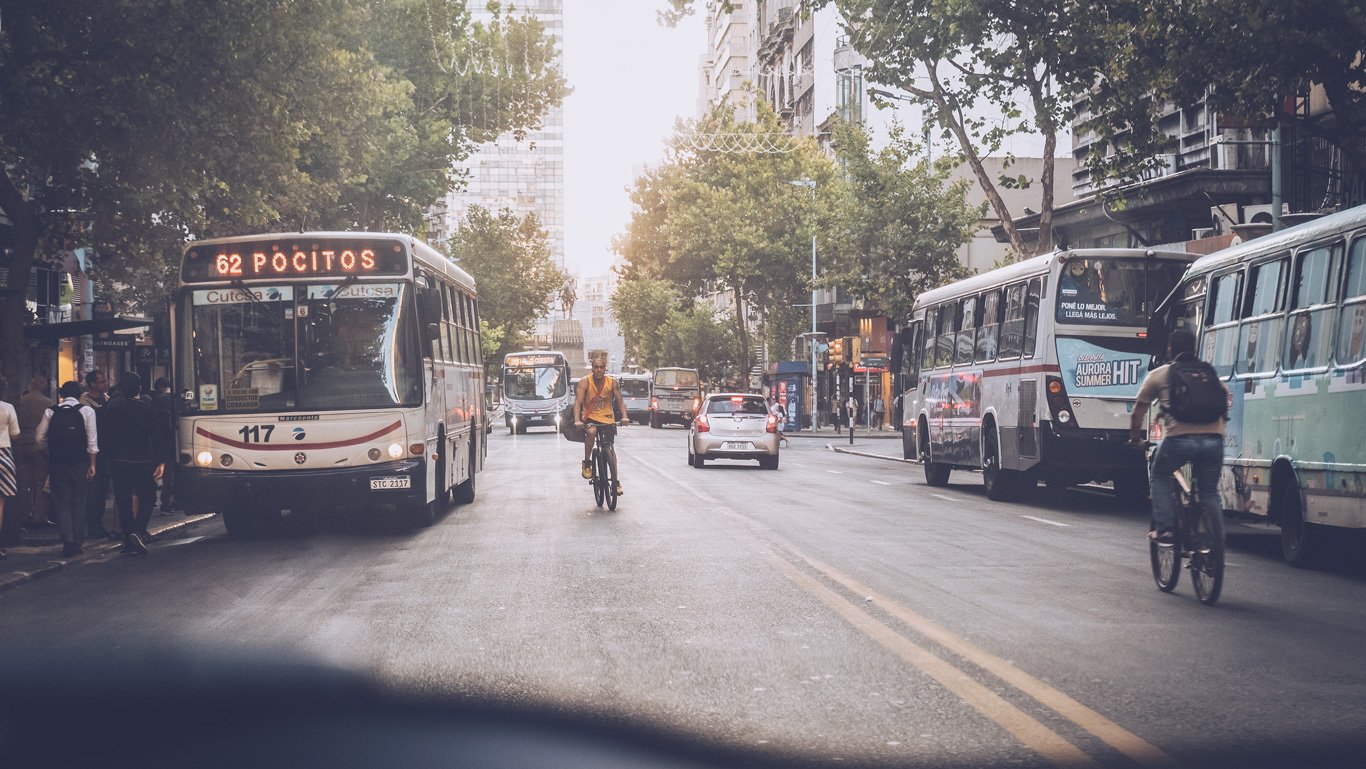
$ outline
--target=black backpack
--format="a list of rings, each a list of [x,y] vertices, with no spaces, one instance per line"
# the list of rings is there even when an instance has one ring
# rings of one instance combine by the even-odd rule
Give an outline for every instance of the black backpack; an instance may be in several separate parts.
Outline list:
[[[1226,416],[1228,407],[1227,397],[1216,370],[1207,362],[1195,358],[1173,361],[1168,372],[1169,399],[1166,412],[1179,422],[1191,424],[1207,424]]]
[[[59,405],[54,407],[50,418],[47,439],[50,462],[57,464],[73,464],[88,462],[86,426],[79,406]]]

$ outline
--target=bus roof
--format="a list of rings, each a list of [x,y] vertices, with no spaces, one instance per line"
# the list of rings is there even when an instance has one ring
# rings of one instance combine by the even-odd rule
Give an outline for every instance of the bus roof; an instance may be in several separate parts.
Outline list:
[[[360,231],[305,231],[293,232],[258,233],[188,241],[183,250],[210,245],[256,241],[276,238],[293,240],[297,239],[390,238],[402,241],[407,245],[416,265],[441,274],[451,281],[461,284],[472,291],[476,291],[476,282],[473,277],[444,255],[416,237],[403,233]]]
[[[1149,249],[1104,248],[1058,251],[1034,257],[960,280],[953,283],[923,292],[916,299],[913,312],[927,305],[932,305],[957,297],[973,294],[994,286],[1046,273],[1055,260],[1066,258],[1088,258],[1151,257],[1190,261],[1194,256],[1184,252]]]
[[[1366,226],[1366,204],[1313,220],[1218,251],[1197,260],[1191,267],[1191,273],[1205,273],[1236,263],[1244,259],[1262,254],[1289,250],[1338,233]]]

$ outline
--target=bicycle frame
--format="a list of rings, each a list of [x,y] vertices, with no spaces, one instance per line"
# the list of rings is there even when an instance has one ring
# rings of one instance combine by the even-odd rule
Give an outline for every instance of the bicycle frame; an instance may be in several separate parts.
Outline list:
[[[600,425],[594,431],[594,445],[589,456],[593,474],[589,481],[593,488],[596,505],[601,508],[605,502],[609,510],[616,510],[618,498],[615,489],[615,477],[612,472],[612,462],[609,456],[613,448],[603,442],[603,428],[607,425]],[[609,427],[615,431],[620,423],[615,423]]]
[[[1178,583],[1183,559],[1191,574],[1192,583],[1199,600],[1206,605],[1213,605],[1221,594],[1224,566],[1224,536],[1222,518],[1217,516],[1208,521],[1197,499],[1195,489],[1180,467],[1173,470],[1173,504],[1177,515],[1171,542],[1149,541],[1152,572],[1157,587],[1164,592],[1172,592]],[[1149,444],[1150,450],[1150,464],[1154,455],[1153,444]]]

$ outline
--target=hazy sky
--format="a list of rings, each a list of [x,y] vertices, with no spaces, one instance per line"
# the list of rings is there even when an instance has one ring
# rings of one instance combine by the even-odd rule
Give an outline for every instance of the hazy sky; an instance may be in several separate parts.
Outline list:
[[[672,135],[675,118],[696,116],[698,61],[706,43],[704,21],[694,14],[674,29],[660,26],[655,13],[666,5],[665,0],[564,0],[564,61],[566,78],[574,91],[564,103],[566,214],[566,267],[585,276],[605,273],[614,256],[610,250],[611,238],[625,229],[631,207],[626,190],[640,165],[660,163],[665,140]]]

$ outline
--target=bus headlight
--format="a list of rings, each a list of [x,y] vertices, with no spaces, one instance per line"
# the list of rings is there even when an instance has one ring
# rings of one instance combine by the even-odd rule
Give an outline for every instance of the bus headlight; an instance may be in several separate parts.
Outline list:
[[[213,457],[210,451],[201,451],[196,456],[196,464],[202,467],[206,467],[212,464]]]
[[[387,451],[391,459],[400,459],[404,454],[403,448],[400,444],[392,443],[388,447]]]
[[[377,448],[371,448],[367,453],[368,458],[372,461],[377,461],[382,457],[382,452]]]
[[[232,456],[227,454],[220,455],[220,464],[224,467],[228,467],[233,464],[233,460]]]

